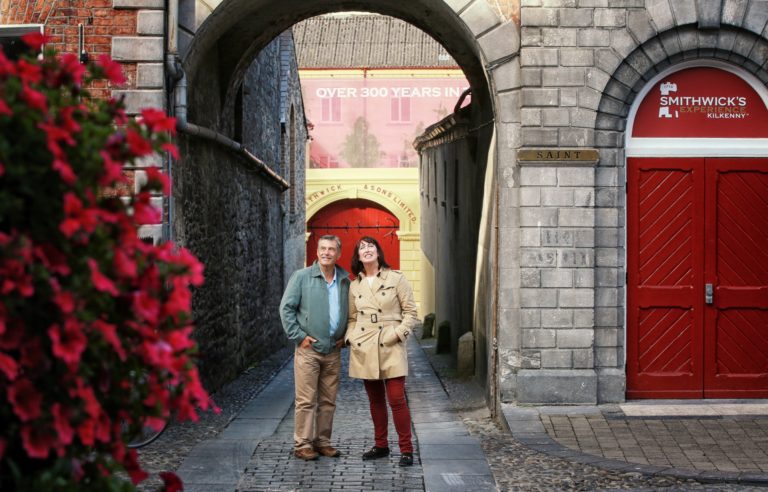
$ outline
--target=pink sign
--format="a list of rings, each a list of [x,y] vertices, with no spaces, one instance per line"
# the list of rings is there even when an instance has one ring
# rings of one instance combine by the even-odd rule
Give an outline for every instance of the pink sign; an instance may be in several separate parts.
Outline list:
[[[768,138],[768,110],[758,93],[744,80],[731,72],[711,67],[696,67],[673,73],[659,81],[644,98],[638,110],[633,129],[632,137],[731,138]]]
[[[346,168],[417,167],[418,157],[412,145],[414,140],[425,128],[451,114],[460,95],[469,86],[465,79],[445,76],[385,78],[365,76],[357,78],[342,78],[329,71],[327,77],[318,78],[317,73],[302,79],[304,108],[311,125],[310,168]]]

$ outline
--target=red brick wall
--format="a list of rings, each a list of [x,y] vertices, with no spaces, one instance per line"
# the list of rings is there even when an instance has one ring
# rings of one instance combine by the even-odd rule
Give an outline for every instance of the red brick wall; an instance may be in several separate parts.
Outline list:
[[[55,48],[57,52],[67,52],[76,53],[78,49],[78,25],[83,23],[85,36],[84,43],[86,52],[93,60],[102,54],[111,54],[111,36],[136,36],[137,14],[135,10],[112,9],[112,0],[0,0],[0,24],[44,24],[45,33],[51,38],[49,45]],[[127,79],[126,87],[135,87],[136,64],[124,64],[123,68]],[[94,96],[109,96],[106,86],[91,88]]]

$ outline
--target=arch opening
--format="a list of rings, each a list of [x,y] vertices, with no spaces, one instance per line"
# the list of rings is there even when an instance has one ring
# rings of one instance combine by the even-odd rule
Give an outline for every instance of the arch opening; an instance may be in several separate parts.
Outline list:
[[[446,187],[444,178],[441,193],[452,193],[450,220],[459,224],[452,229],[457,235],[445,241],[431,233],[434,250],[440,243],[439,264],[434,269],[434,284],[444,284],[441,300],[436,301],[436,310],[443,306],[447,317],[454,317],[452,339],[473,330],[474,286],[478,249],[480,224],[486,192],[485,181],[494,175],[486,173],[494,127],[494,106],[479,44],[472,31],[448,4],[437,0],[426,0],[404,3],[391,0],[374,2],[368,0],[316,2],[261,0],[255,1],[229,0],[221,3],[199,27],[184,50],[183,63],[187,78],[187,104],[189,120],[227,136],[234,136],[236,130],[247,133],[236,121],[238,114],[248,115],[247,102],[238,113],[238,94],[247,92],[246,80],[259,80],[251,68],[253,61],[289,28],[302,20],[325,13],[348,11],[372,12],[401,19],[422,30],[439,42],[455,60],[467,78],[472,91],[471,103],[461,111],[462,138],[467,142],[458,153],[440,164],[457,184]],[[258,224],[282,220],[275,215],[275,203],[291,206],[288,201],[275,197],[275,191],[259,184],[250,189],[245,178],[235,200],[257,202],[262,212],[244,214],[231,203],[221,204],[222,197],[210,197],[204,183],[214,177],[215,167],[238,159],[223,150],[203,145],[193,137],[183,135],[179,141],[185,165],[176,170],[174,194],[179,197],[174,224],[176,235],[183,243],[209,246],[212,242],[225,240],[220,226],[233,223]],[[273,237],[265,226],[265,242],[310,255],[310,249],[303,242],[299,250],[298,236],[304,239],[303,220],[284,210],[278,213],[296,217],[287,229],[293,239]],[[418,230],[403,231],[402,217],[411,220],[406,208],[395,212],[400,221],[401,235],[413,249],[408,261],[417,264],[424,259],[418,252]],[[252,254],[262,277],[270,267],[270,261],[256,257],[253,244],[241,244],[231,254]],[[476,373],[485,387],[495,376],[486,369],[487,359],[484,349],[475,363],[484,365]],[[292,190],[290,203],[302,204],[306,201],[303,190]],[[271,286],[266,297],[279,300],[280,287]],[[266,163],[281,162],[280,156],[260,156]],[[476,344],[486,346],[488,338],[483,331]],[[286,267],[281,271],[284,282],[293,268]],[[460,285],[460,296],[450,292],[451,285]],[[294,162],[307,162],[305,150]],[[283,141],[301,141],[303,134]],[[293,126],[305,124],[297,115]],[[247,175],[252,172],[242,168],[237,174]],[[491,265],[486,261],[483,267],[490,270]],[[230,279],[216,279],[226,284]]]

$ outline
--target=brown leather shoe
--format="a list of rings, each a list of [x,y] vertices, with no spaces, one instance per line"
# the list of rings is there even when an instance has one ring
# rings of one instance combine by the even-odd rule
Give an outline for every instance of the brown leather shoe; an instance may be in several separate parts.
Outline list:
[[[330,446],[320,447],[315,448],[316,452],[325,457],[339,457],[342,453],[340,451]]]
[[[294,455],[295,457],[306,461],[315,460],[319,457],[318,453],[310,448],[299,448],[294,451]]]

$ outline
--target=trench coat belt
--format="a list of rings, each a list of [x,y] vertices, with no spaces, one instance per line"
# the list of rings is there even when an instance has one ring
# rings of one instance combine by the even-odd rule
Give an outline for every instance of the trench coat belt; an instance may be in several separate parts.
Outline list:
[[[393,315],[385,315],[374,313],[369,315],[365,314],[357,314],[357,321],[363,322],[370,320],[371,323],[375,323],[389,321],[402,321],[402,317]]]

